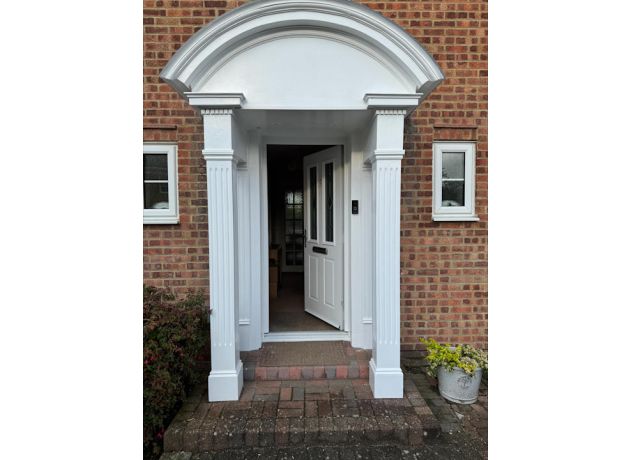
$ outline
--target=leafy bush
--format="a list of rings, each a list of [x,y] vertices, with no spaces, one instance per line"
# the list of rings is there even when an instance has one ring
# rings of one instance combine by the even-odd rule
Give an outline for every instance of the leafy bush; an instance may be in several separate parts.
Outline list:
[[[433,339],[420,338],[419,341],[426,345],[428,353],[426,358],[429,364],[427,373],[436,378],[438,368],[442,366],[451,371],[455,366],[460,368],[469,375],[473,375],[477,369],[488,370],[488,361],[487,354],[482,350],[466,345],[451,346],[447,344],[442,346]]]
[[[144,438],[144,458],[157,458],[162,450],[162,440],[165,428],[173,417],[191,386],[199,378],[195,360],[202,346],[208,339],[206,313],[203,294],[191,292],[183,299],[177,299],[170,290],[145,286],[143,306],[143,343],[144,363],[143,368]]]

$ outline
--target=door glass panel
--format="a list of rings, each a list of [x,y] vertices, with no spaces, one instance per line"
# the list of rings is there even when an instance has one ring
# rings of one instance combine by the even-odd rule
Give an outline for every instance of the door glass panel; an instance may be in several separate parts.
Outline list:
[[[285,265],[288,266],[302,265],[302,258],[298,259],[297,254],[303,252],[303,242],[302,238],[303,232],[303,190],[289,190],[284,193],[285,198],[284,223],[284,230],[285,240],[284,255]]]
[[[311,167],[309,170],[309,186],[310,208],[310,234],[309,232],[310,239],[317,240],[317,171],[316,167]]]
[[[334,201],[333,194],[333,163],[327,163],[325,166],[325,209],[326,215],[325,219],[326,229],[326,241],[333,242],[333,231],[334,225],[333,218],[334,214],[333,205]]]

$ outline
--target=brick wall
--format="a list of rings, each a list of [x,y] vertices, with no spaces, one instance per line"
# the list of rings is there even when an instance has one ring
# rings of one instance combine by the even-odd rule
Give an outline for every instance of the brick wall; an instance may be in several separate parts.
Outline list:
[[[487,347],[487,19],[487,3],[483,1],[394,1],[361,2],[396,22],[419,41],[440,66],[447,78],[405,123],[405,156],[402,167],[401,248],[401,343],[403,349],[419,349],[417,337],[428,336],[443,341],[468,343]],[[165,140],[177,142],[180,213],[181,225],[151,225],[144,228],[144,271],[146,284],[170,286],[181,293],[189,288],[208,288],[208,251],[205,165],[200,153],[203,143],[202,120],[167,84],[160,82],[159,73],[173,53],[198,29],[219,15],[244,3],[240,1],[168,1],[144,0],[144,137],[146,141]],[[473,140],[477,142],[476,171],[476,209],[481,221],[461,223],[432,222],[432,144],[433,140]]]

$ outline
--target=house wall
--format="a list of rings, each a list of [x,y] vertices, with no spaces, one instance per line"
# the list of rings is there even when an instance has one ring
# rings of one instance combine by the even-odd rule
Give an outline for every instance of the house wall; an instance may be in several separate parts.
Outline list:
[[[401,243],[401,345],[403,349],[419,349],[417,338],[425,335],[440,341],[469,343],[487,347],[487,3],[483,1],[401,1],[361,2],[397,23],[418,40],[441,67],[446,79],[405,122],[405,156],[402,163]],[[205,163],[200,153],[203,146],[202,118],[173,90],[159,79],[159,74],[174,52],[198,29],[221,14],[244,3],[240,1],[168,1],[144,0],[144,140],[177,142],[178,148],[178,166],[180,225],[144,225],[144,267],[145,283],[158,286],[169,286],[178,292],[208,287],[208,253]],[[432,142],[439,140],[476,140],[476,207],[480,222],[435,222],[431,221],[432,203]]]

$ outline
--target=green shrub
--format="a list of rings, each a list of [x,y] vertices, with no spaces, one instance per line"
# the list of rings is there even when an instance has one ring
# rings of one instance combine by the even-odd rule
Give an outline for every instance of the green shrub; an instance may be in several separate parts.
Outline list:
[[[459,346],[442,345],[438,343],[433,339],[420,338],[419,341],[426,345],[428,354],[426,358],[429,365],[427,372],[431,376],[436,377],[438,368],[442,366],[449,370],[458,367],[468,374],[473,375],[478,368],[487,371],[488,367],[488,360],[487,355],[484,351],[468,345],[457,345]]]
[[[195,359],[204,343],[208,340],[207,315],[203,294],[191,292],[183,299],[177,299],[170,290],[145,286],[143,306],[143,359],[144,447],[144,457],[149,459],[158,457],[161,452],[164,430],[172,419],[188,391],[198,378],[196,363]]]

